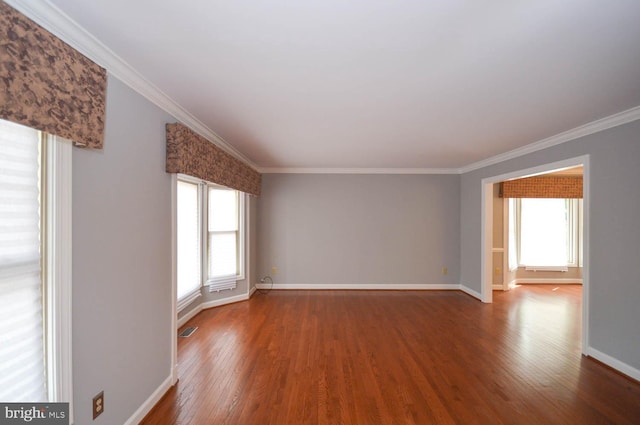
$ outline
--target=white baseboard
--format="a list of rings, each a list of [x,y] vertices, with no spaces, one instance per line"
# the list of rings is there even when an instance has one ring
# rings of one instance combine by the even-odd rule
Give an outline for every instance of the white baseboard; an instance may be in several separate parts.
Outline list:
[[[254,293],[256,288],[252,288],[249,295],[245,294],[240,295],[202,303],[190,311],[182,317],[177,321],[177,327],[178,329],[186,323],[192,318],[203,310],[206,309],[220,306],[237,302],[248,300]]]
[[[169,376],[151,395],[136,411],[123,425],[135,425],[139,424],[142,420],[151,410],[158,402],[167,391],[171,388],[172,376]]]
[[[462,285],[458,285],[458,289],[475,298],[479,300],[482,300],[482,298],[481,294],[461,284]]]
[[[194,308],[177,320],[177,327],[178,329],[182,327],[183,325],[200,312],[202,311],[202,304],[199,304]]]
[[[492,290],[505,290],[505,288],[503,284],[493,284],[492,286]]]
[[[258,283],[255,288],[262,289],[291,290],[459,290],[461,285],[453,284],[285,284],[266,284]]]
[[[249,294],[241,294],[241,295],[230,297],[224,298],[219,300],[215,300],[207,302],[201,304],[202,310],[207,309],[237,302],[244,301],[249,299]]]
[[[562,278],[558,279],[552,278],[519,278],[514,280],[515,284],[555,284],[559,285],[564,284],[582,284],[584,279],[578,278]]]
[[[621,361],[598,350],[592,347],[588,347],[586,351],[587,355],[594,358],[601,362],[626,375],[640,382],[640,370],[637,369]]]
[[[258,289],[255,285],[250,289],[248,297],[251,298],[257,289]]]

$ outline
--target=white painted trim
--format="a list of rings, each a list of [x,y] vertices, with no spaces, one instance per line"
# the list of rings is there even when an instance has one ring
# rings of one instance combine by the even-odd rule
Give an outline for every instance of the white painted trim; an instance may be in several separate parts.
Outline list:
[[[504,291],[506,290],[504,286],[505,285],[497,284],[492,284],[492,290],[497,290]]]
[[[481,270],[481,287],[480,298],[483,303],[492,303],[493,293],[491,287],[493,280],[493,256],[488,254],[492,252],[492,248],[493,208],[493,186],[495,182],[486,182],[483,179],[481,189],[482,200],[481,213],[481,265],[489,264],[489,267],[483,267]]]
[[[250,288],[248,296],[250,300],[250,298],[251,298],[258,288],[254,285],[254,286]]]
[[[492,253],[503,253],[506,251],[504,250],[506,249],[502,248],[493,247],[492,249]]]
[[[583,254],[582,271],[583,286],[582,293],[582,354],[586,353],[586,349],[590,346],[589,341],[589,331],[590,289],[590,229],[590,219],[591,213],[590,209],[591,197],[591,185],[590,156],[586,155],[582,157],[583,167],[583,205],[582,210],[583,214],[582,219],[583,230],[582,239],[582,250]]]
[[[324,168],[271,168],[265,167],[257,169],[262,173],[303,174],[463,174],[542,150],[615,127],[640,119],[640,105],[591,122],[586,124],[532,143],[516,149],[473,163],[457,168]]]
[[[542,272],[568,272],[568,266],[524,266],[525,270],[525,271]]]
[[[194,317],[203,310],[202,305],[203,304],[198,304],[198,305],[188,312],[185,315],[178,319],[177,324],[176,331],[181,328],[184,324]]]
[[[512,271],[509,268],[509,202],[503,198],[503,209],[502,213],[503,229],[503,257],[502,255],[503,263],[502,267],[503,281],[503,290],[506,291],[510,290],[510,283],[507,278],[508,274]]]
[[[459,290],[461,285],[453,284],[311,284],[291,283],[269,284],[256,283],[256,288],[261,289],[290,290]]]
[[[248,300],[249,298],[247,294],[242,294],[236,296],[224,298],[223,299],[215,300],[207,302],[201,304],[202,310],[238,302]]]
[[[49,394],[51,401],[62,402],[69,402],[69,423],[74,424],[73,393],[72,330],[72,183],[72,143],[62,138],[48,135],[45,145],[47,161],[46,172],[46,208],[47,228],[46,241],[46,269],[47,334],[54,337],[48,341],[47,360],[51,372],[48,377]]]
[[[582,314],[582,353],[586,355],[586,350],[589,345],[589,290],[590,256],[589,240],[590,206],[590,154],[567,159],[507,173],[482,179],[481,184],[481,240],[480,244],[481,254],[481,273],[482,277],[481,292],[483,302],[492,292],[491,274],[492,268],[492,259],[486,253],[490,253],[491,245],[491,234],[493,220],[488,220],[487,215],[492,218],[491,214],[493,206],[492,196],[493,192],[493,184],[501,181],[535,175],[559,169],[583,165],[583,254],[583,262]]]
[[[171,311],[170,334],[171,355],[170,374],[171,378],[170,385],[175,385],[178,379],[177,370],[177,317],[178,313],[177,306],[177,188],[178,176],[172,173],[171,178],[171,267]]]
[[[459,170],[454,168],[312,168],[262,167],[257,170],[264,174],[379,174],[392,175],[396,174],[403,175],[408,174],[412,175],[421,174],[459,174]]]
[[[253,287],[249,294],[243,294],[235,296],[207,302],[202,303],[195,307],[178,320],[178,322],[176,330],[181,328],[185,324],[203,310],[220,306],[234,303],[249,300],[257,288]]]
[[[164,395],[173,385],[173,377],[169,375],[151,395],[134,413],[123,425],[135,425],[139,424],[142,420],[160,400]]]
[[[250,299],[255,290],[255,286],[252,291],[250,282],[253,280],[253,276],[251,272],[251,266],[253,259],[251,256],[251,237],[252,233],[255,229],[251,228],[251,202],[248,194],[243,194],[244,209],[243,210],[243,219],[245,232],[243,233],[244,237],[244,251],[242,268],[243,266],[243,275],[246,276],[247,290],[247,299]]]
[[[632,108],[586,124],[544,139],[531,143],[519,148],[500,154],[484,160],[467,165],[457,171],[462,174],[466,173],[522,156],[554,146],[561,144],[586,136],[634,121],[640,119],[640,105]]]
[[[466,286],[461,284],[460,286],[459,284],[459,289],[463,292],[479,300],[482,300],[482,295],[474,290],[471,289]]]
[[[637,369],[619,360],[596,349],[592,347],[588,347],[586,351],[586,355],[595,359],[632,378],[640,382],[640,370]]]
[[[565,284],[583,284],[583,279],[577,278],[562,278],[558,279],[550,278],[518,278],[514,280],[514,283],[519,285],[524,284],[556,284],[560,285]]]
[[[31,0],[6,0],[7,3],[43,27],[69,45],[101,66],[107,69],[110,74],[127,85],[147,99],[208,140],[229,154],[257,169],[257,165],[227,142],[193,115],[163,92],[132,67],[109,48],[55,5],[46,0],[35,1]]]
[[[179,313],[187,307],[196,300],[202,296],[201,289],[199,286],[198,288],[196,288],[190,293],[177,302],[177,312]]]

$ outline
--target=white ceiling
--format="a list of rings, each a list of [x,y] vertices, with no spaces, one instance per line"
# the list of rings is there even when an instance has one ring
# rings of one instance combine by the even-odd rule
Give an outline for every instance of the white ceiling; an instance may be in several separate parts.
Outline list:
[[[50,0],[63,11],[174,100],[260,168],[458,168],[515,149],[627,109],[640,105],[640,0],[511,0],[478,2],[470,0],[341,1],[333,0],[288,1],[142,0]]]

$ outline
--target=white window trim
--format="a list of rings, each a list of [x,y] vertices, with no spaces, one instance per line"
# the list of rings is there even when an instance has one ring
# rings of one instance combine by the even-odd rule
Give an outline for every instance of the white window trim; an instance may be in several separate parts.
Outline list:
[[[200,286],[187,294],[177,301],[177,312],[179,313],[183,310],[189,305],[196,300],[201,297],[201,287]]]
[[[177,212],[176,208],[177,196],[177,188],[178,180],[198,185],[198,193],[200,204],[200,217],[199,224],[201,263],[201,283],[199,288],[195,289],[176,301],[175,309],[177,314],[203,295],[200,289],[206,287],[210,293],[224,290],[237,288],[237,281],[244,280],[246,275],[246,214],[247,194],[238,191],[238,206],[239,224],[238,251],[239,255],[238,262],[239,273],[237,275],[223,276],[212,279],[208,279],[208,193],[208,187],[229,188],[183,174],[176,174],[172,179],[172,234],[174,250],[177,238]],[[174,286],[177,291],[177,267],[176,260],[177,252],[172,252],[174,273]],[[171,298],[176,298],[175,293]]]
[[[72,143],[61,138],[49,135],[45,145],[47,150],[46,179],[46,191],[47,195],[46,210],[47,223],[46,248],[47,256],[45,264],[46,310],[47,341],[48,395],[51,402],[69,402],[70,424],[73,424],[72,336]]]

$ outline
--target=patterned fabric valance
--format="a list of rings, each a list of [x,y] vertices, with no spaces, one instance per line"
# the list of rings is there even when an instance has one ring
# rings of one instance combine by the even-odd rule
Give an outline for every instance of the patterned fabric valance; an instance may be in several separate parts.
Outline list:
[[[246,164],[227,153],[214,144],[182,124],[166,124],[167,153],[166,168],[167,173],[181,173],[225,186],[257,196],[261,194],[261,174]]]
[[[505,198],[583,198],[583,177],[567,177],[539,176],[502,182],[501,196]]]
[[[4,1],[0,1],[0,118],[8,120],[54,134],[91,148],[102,148],[103,142],[106,88],[106,70],[97,65],[68,45],[8,5]]]

